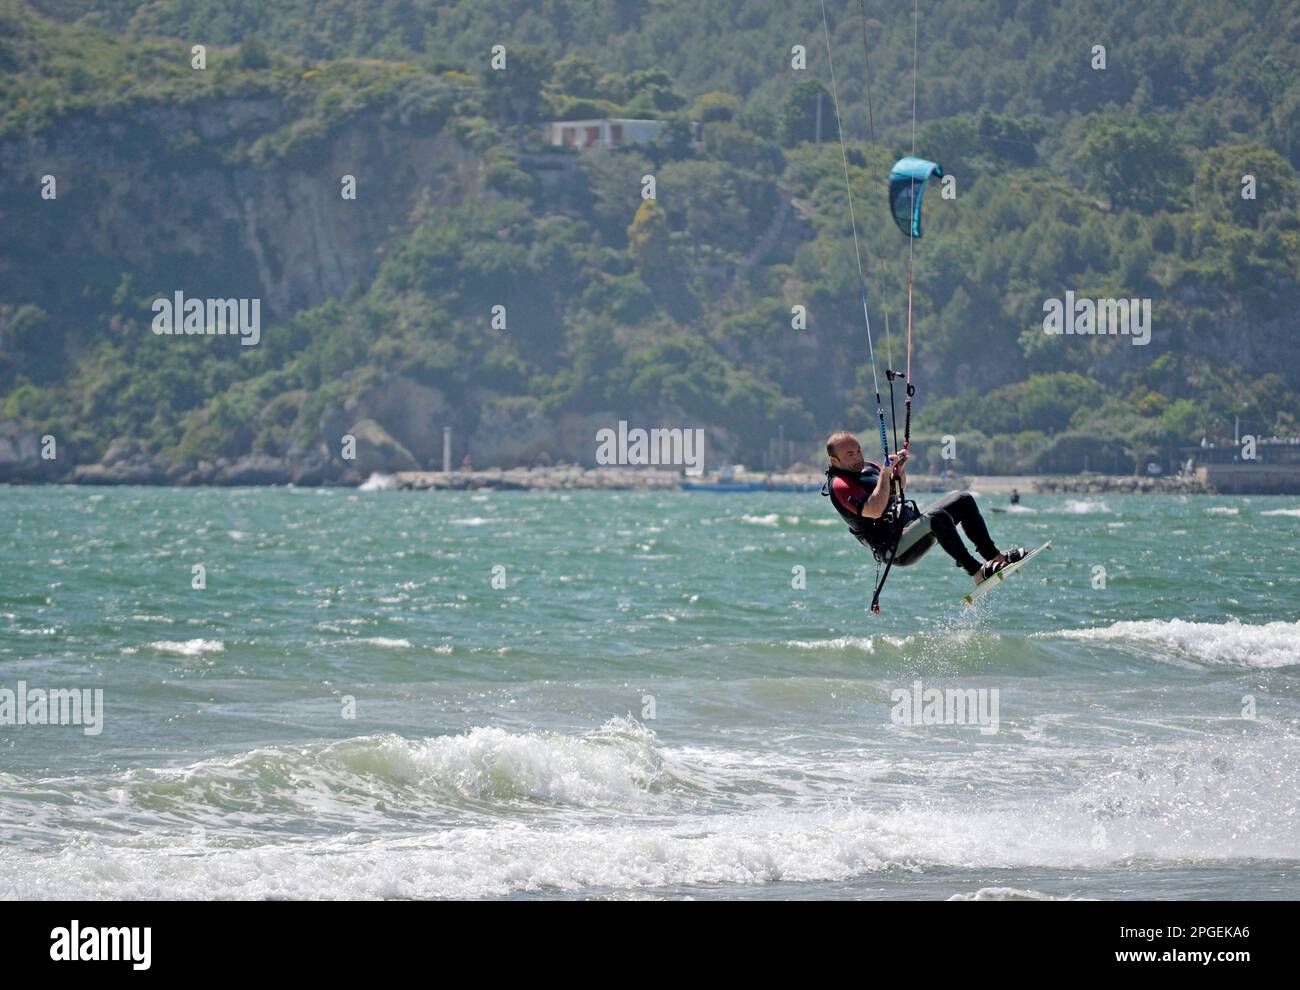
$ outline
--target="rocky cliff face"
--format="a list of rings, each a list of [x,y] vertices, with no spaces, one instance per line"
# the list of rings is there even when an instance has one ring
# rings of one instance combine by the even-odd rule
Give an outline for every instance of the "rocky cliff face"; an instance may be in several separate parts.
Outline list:
[[[105,312],[123,313],[132,333],[148,334],[153,315],[148,304],[155,297],[259,299],[264,333],[267,325],[368,284],[378,266],[384,244],[405,227],[418,204],[459,201],[480,192],[480,158],[441,129],[392,126],[371,115],[340,121],[332,130],[305,138],[292,132],[301,121],[277,99],[250,98],[133,110],[107,119],[89,114],[71,117],[45,133],[0,143],[0,284],[10,311],[29,303],[48,314],[52,348],[62,348],[59,362],[122,326],[105,326]],[[340,460],[336,439],[365,419],[378,421],[364,429],[358,458],[367,469],[425,467],[441,448],[440,423],[450,416],[441,394],[404,378],[327,415],[318,440],[271,457],[263,454],[180,467],[142,453],[126,437],[111,445],[97,464],[77,464],[73,449],[65,446],[56,459],[42,459],[36,434],[15,421],[0,422],[0,480],[71,480],[95,483],[222,483],[360,481],[361,466]],[[355,200],[342,197],[344,176],[355,179]],[[53,175],[55,199],[41,197]],[[0,320],[0,350],[4,349],[4,323]]]
[[[329,134],[289,144],[284,156],[259,165],[255,143],[290,122],[290,112],[276,99],[244,99],[184,107],[161,106],[106,120],[84,114],[32,138],[0,143],[0,228],[7,232],[0,250],[0,274],[8,301],[32,303],[61,318],[73,318],[91,297],[111,295],[127,272],[135,294],[183,292],[191,296],[260,298],[263,318],[281,319],[367,281],[378,265],[378,250],[423,195],[472,190],[478,182],[478,158],[447,135],[393,127],[362,117],[342,122]],[[41,199],[44,175],[56,177],[57,199]],[[356,178],[356,200],[341,197],[343,176]]]

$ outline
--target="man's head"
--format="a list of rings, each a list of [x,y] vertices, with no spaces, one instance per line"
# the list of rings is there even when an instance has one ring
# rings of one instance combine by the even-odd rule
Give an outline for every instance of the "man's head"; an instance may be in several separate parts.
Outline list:
[[[826,445],[827,453],[832,465],[843,470],[858,472],[865,468],[865,460],[859,442],[853,434],[846,431],[837,431],[828,437]]]

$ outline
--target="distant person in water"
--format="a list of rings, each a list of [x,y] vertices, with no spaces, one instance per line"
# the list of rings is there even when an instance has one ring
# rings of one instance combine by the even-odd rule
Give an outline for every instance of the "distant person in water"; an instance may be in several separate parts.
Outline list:
[[[1012,488],[1009,498],[1010,504],[1014,505],[1018,505],[1020,501],[1020,495],[1017,489]]]
[[[907,450],[897,453],[891,470],[882,471],[880,465],[865,460],[856,436],[840,430],[827,439],[827,451],[830,462],[824,490],[857,539],[882,562],[888,560],[897,530],[897,501],[892,490],[895,476],[905,489]],[[1026,551],[1019,547],[1000,552],[993,542],[973,496],[968,491],[954,491],[919,511],[911,501],[904,508],[903,527],[893,561],[899,567],[915,563],[936,543],[979,584],[1006,565],[1024,558]],[[958,531],[958,525],[973,542],[984,562],[970,554]]]

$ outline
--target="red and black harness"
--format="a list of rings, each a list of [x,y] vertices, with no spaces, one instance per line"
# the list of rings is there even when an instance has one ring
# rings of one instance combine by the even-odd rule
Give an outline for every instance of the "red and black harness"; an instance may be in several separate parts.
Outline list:
[[[876,485],[882,466],[870,461],[866,463],[875,471],[852,472],[832,466],[826,470],[827,480],[822,489],[858,541],[871,550],[878,564],[884,567],[883,574],[879,571],[871,606],[873,612],[879,613],[879,597],[894,561],[904,527],[920,514],[914,501],[907,500],[900,487],[896,497],[892,494],[887,510],[878,519],[861,515],[861,507]],[[852,497],[847,505],[835,491],[837,478],[856,488],[862,493],[860,500]],[[853,500],[859,503],[855,508]]]

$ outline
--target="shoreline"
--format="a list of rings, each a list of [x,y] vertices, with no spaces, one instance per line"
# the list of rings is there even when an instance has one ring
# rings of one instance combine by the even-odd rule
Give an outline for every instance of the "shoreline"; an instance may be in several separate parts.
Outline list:
[[[718,486],[718,494],[749,491],[821,491],[825,476],[812,472],[772,473],[745,472],[727,473],[709,472],[691,478],[673,470],[646,468],[579,468],[573,465],[550,468],[498,468],[468,472],[396,472],[392,474],[373,474],[362,487],[367,490],[466,491],[489,489],[512,491],[680,491],[688,482],[694,491],[707,491],[708,486]],[[1196,478],[1142,478],[1129,476],[1029,474],[975,474],[946,478],[922,475],[910,478],[909,492],[942,492],[965,489],[987,495],[1009,495],[1014,488],[1024,495],[1045,494],[1068,495],[1126,494],[1143,495],[1217,495],[1218,491]]]
[[[688,483],[696,491],[707,491],[710,486],[718,486],[714,491],[730,493],[820,491],[825,476],[814,472],[771,473],[741,472],[723,474],[712,472],[689,478],[677,471],[648,468],[583,468],[572,465],[542,468],[520,468],[445,472],[431,471],[397,472],[390,475],[373,475],[360,487],[370,490],[476,490],[487,489],[533,491],[612,490],[679,491]],[[1047,475],[967,475],[944,479],[937,476],[918,475],[910,478],[909,492],[941,493],[964,489],[990,495],[1009,495],[1014,488],[1023,494],[1218,494],[1213,487],[1194,477],[1149,478],[1128,476],[1088,475],[1067,476]]]
[[[820,492],[825,475],[810,470],[764,473],[739,470],[687,476],[679,469],[644,467],[583,467],[571,464],[542,467],[493,468],[478,470],[373,472],[365,480],[356,475],[335,479],[294,483],[291,479],[234,477],[217,481],[182,477],[165,479],[80,472],[56,479],[10,478],[0,482],[10,486],[66,485],[96,487],[142,486],[146,487],[211,488],[257,487],[334,488],[364,491],[402,490],[415,491],[529,491],[533,492],[622,491],[696,492],[738,494],[761,492]],[[1190,476],[1140,477],[1125,475],[958,475],[947,478],[917,474],[909,477],[909,496],[964,490],[987,496],[1008,496],[1014,488],[1023,496],[1044,494],[1075,495],[1135,494],[1166,495],[1298,495],[1289,485],[1276,485],[1276,478],[1260,477],[1258,485],[1237,484],[1222,491],[1199,474]]]

